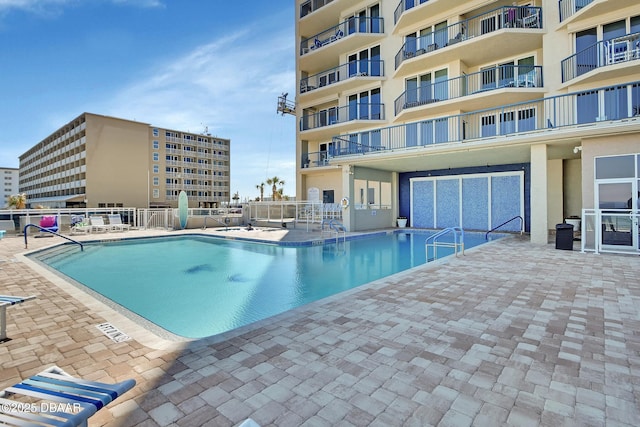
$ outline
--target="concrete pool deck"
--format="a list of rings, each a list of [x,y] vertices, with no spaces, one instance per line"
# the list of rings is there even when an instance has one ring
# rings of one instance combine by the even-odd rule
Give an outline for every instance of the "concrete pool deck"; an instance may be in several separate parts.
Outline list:
[[[528,425],[634,426],[640,415],[640,256],[586,254],[530,244],[526,238],[516,237],[487,244],[460,257],[401,273],[252,325],[220,338],[168,343],[137,328],[85,295],[60,285],[58,278],[24,260],[24,237],[4,237],[0,242],[0,294],[38,296],[35,300],[7,309],[7,332],[11,340],[0,344],[0,390],[55,364],[75,375],[108,383],[134,377],[138,386],[91,418],[92,426],[234,426],[250,416],[262,426],[465,426]],[[115,344],[95,327],[108,321],[134,339]],[[296,239],[307,234],[302,230],[258,231],[275,240]],[[29,238],[29,251],[62,242],[62,238]],[[156,231],[133,231],[106,235],[113,238],[168,234]]]

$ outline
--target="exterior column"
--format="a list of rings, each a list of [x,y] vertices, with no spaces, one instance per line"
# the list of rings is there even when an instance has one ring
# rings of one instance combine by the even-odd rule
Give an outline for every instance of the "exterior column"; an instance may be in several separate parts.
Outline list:
[[[351,165],[346,164],[341,166],[342,170],[342,187],[343,197],[348,198],[349,202],[349,206],[346,208],[342,208],[342,222],[345,227],[348,231],[353,231],[352,222],[354,218],[353,197],[353,175],[355,167]]]
[[[547,148],[547,144],[531,145],[531,175],[530,198],[530,234],[531,242],[537,244],[548,244],[548,209]]]

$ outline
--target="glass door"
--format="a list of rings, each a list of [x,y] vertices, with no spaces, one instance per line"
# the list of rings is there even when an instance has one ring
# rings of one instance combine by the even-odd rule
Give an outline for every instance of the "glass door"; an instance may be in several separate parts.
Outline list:
[[[634,180],[616,180],[616,182],[598,183],[598,208],[602,209],[601,228],[601,241],[603,249],[629,250],[633,250],[637,251],[639,247],[638,236],[638,197],[633,195],[638,195],[638,183]]]

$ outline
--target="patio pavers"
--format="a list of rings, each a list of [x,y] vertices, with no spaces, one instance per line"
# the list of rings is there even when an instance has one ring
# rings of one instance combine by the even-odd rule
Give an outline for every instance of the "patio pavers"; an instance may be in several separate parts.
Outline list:
[[[601,425],[634,426],[640,418],[639,391],[640,369],[640,256],[583,254],[530,244],[526,239],[512,238],[467,251],[465,256],[411,270],[305,306],[214,339],[169,343],[93,306],[90,300],[60,288],[51,277],[21,261],[24,243],[21,237],[6,237],[0,241],[0,294],[37,295],[36,299],[9,309],[7,319],[8,342],[0,344],[0,388],[8,387],[54,363],[74,375],[108,383],[135,377],[138,386],[90,419],[93,426],[235,426],[249,416],[263,426],[390,426]],[[108,320],[134,339],[120,343],[113,342],[94,327]],[[29,239],[30,250],[57,242],[52,239]],[[141,236],[147,232],[131,231],[126,236]]]

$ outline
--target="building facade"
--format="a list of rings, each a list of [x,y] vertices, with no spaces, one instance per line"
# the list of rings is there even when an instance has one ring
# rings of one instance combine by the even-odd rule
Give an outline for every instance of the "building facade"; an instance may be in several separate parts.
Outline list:
[[[592,236],[601,245],[638,252],[638,198],[640,182],[640,4],[635,0],[370,0],[296,1],[297,140],[297,198],[306,199],[308,194],[319,194],[323,202],[332,203],[342,200],[344,224],[352,231],[394,226],[398,216],[408,217],[411,227],[438,228],[461,226],[466,229],[489,230],[506,222],[500,229],[519,231],[522,220],[534,243],[547,243],[550,230],[567,218],[591,212],[600,232]]]
[[[0,167],[0,173],[2,177],[2,206],[4,207],[8,206],[10,196],[15,195],[19,193],[19,169],[15,168],[10,168]]]
[[[180,191],[184,190],[188,195],[190,207],[215,207],[230,203],[230,140],[213,136],[157,127],[144,123],[88,113],[84,113],[54,132],[20,156],[20,192],[26,192],[28,207],[176,207]]]

